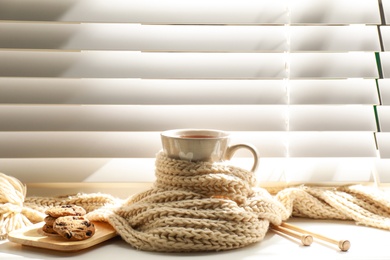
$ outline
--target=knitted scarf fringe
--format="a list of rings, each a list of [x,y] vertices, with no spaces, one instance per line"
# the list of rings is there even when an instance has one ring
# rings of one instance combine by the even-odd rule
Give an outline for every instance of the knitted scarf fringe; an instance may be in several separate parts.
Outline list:
[[[301,186],[283,189],[272,196],[268,190],[256,186],[256,179],[254,174],[243,169],[222,163],[199,162],[195,163],[167,158],[161,151],[156,158],[156,180],[152,188],[123,200],[103,193],[81,194],[57,197],[26,197],[26,187],[17,179],[0,173],[0,235],[3,240],[10,231],[42,221],[45,216],[44,212],[47,208],[57,205],[75,204],[84,207],[90,220],[108,222],[125,241],[136,249],[151,251],[172,252],[217,251],[240,248],[262,240],[267,232],[270,224],[279,225],[290,217],[302,217],[316,219],[352,220],[361,225],[390,230],[390,200],[389,195],[376,188],[359,185],[352,185],[332,188]]]

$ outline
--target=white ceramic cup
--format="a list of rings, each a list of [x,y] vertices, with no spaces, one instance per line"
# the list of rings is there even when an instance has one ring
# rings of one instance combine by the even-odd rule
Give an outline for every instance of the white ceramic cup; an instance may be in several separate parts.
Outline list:
[[[254,172],[257,170],[259,160],[257,151],[255,147],[249,144],[241,144],[229,145],[230,139],[230,134],[224,131],[208,129],[176,129],[162,132],[161,137],[163,149],[165,153],[169,158],[191,161],[195,162],[199,161],[218,162],[230,160],[238,149],[248,149],[253,154],[254,162],[251,171]]]

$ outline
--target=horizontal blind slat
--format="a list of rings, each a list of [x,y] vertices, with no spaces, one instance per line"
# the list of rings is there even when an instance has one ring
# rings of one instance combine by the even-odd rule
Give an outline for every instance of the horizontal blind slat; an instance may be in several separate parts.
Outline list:
[[[376,132],[376,122],[374,110],[372,106],[361,106],[363,105],[349,106],[328,105],[324,106],[314,105],[301,106],[295,105],[289,107],[289,113],[288,117],[289,121],[289,130],[292,131],[369,131]]]
[[[267,80],[263,79],[239,80],[183,80],[133,79],[125,78],[121,79],[93,78],[74,79],[70,78],[0,78],[0,103],[5,104],[133,104],[166,104],[262,104],[266,105],[295,104],[379,104],[376,81],[372,79],[340,80],[335,79],[293,80]],[[383,79],[379,81],[382,102],[390,105],[390,81]]]
[[[281,168],[286,172],[281,176],[275,175],[286,182],[292,185],[302,183],[321,183],[324,185],[347,185],[351,183],[358,183],[362,184],[374,182],[372,171],[373,160],[368,158],[290,158],[282,163]],[[354,173],[352,174],[345,174],[347,173]],[[277,178],[274,182],[277,182]]]
[[[310,24],[314,23],[333,24],[355,24],[353,23],[362,24],[380,24],[380,18],[379,9],[377,1],[367,0],[353,1],[355,0],[332,0],[328,1],[324,0],[319,1],[303,0],[298,0],[294,1],[289,1],[289,7],[291,10],[291,23],[303,23]]]
[[[224,52],[247,52],[320,51],[334,52],[353,51],[380,51],[378,32],[376,26],[247,26],[243,26],[171,25],[112,24],[86,24],[26,23],[16,23],[6,22],[0,24],[0,32],[3,36],[0,40],[0,48],[75,50],[118,50],[141,51],[168,51],[183,52],[187,51]]]
[[[296,1],[276,0],[272,1],[240,0],[179,0],[83,0],[64,0],[60,1],[40,0],[3,0],[0,10],[0,19],[6,20],[82,22],[128,22],[151,23],[190,23],[200,24],[207,23],[211,24],[230,23],[261,23],[282,24],[287,22],[300,23],[348,24],[352,23],[367,24],[381,24],[377,1],[365,0],[319,0],[315,1],[305,0]],[[39,7],[45,5],[45,12]]]
[[[0,132],[0,158],[20,158],[121,158],[154,158],[156,153],[161,149],[160,132],[58,132]],[[251,142],[257,147],[262,157],[284,157],[286,153],[285,148],[285,140],[282,133],[272,132],[262,132],[261,134],[243,131],[239,133],[236,138],[232,138],[232,142],[242,142],[250,138]],[[238,152],[236,156],[241,156]]]
[[[147,105],[222,104],[248,105],[253,104],[287,104],[287,95],[284,80],[258,80],[254,79],[248,80],[228,80],[224,79],[218,80],[172,80],[117,78],[85,78],[81,79],[63,78],[0,78],[0,103],[5,104],[96,104],[118,105],[122,104]]]
[[[289,34],[290,40],[289,38],[290,44],[289,51],[294,52],[340,52],[363,51],[380,51],[380,43],[376,26],[312,26],[306,25],[304,26],[288,26],[290,29]]]
[[[376,62],[374,53],[358,52],[352,52],[350,53],[294,53],[289,55],[290,62],[291,78],[366,78],[378,78],[378,72],[376,66]]]
[[[291,71],[291,78],[373,78],[378,77],[374,53],[293,53],[286,55],[282,53],[158,53],[89,51],[81,52],[34,52],[0,51],[0,76],[7,77],[105,77],[158,78],[286,78],[286,63]]]
[[[376,81],[372,79],[335,80],[331,79],[325,80],[316,79],[312,80],[289,80],[287,85],[289,85],[289,104],[342,104],[346,105],[351,104],[378,104],[380,103],[377,91]]]
[[[375,141],[373,132],[350,132],[344,131],[342,132],[289,132],[290,136],[288,144],[289,146],[289,155],[293,157],[370,157],[377,158],[377,153]]]
[[[22,106],[2,105],[0,112],[0,131],[161,131],[171,128],[209,128],[224,129],[232,131],[286,131],[286,106],[232,106],[222,105],[204,106],[200,105],[192,106],[183,105],[171,106],[158,106],[148,105],[141,106],[121,105],[111,106],[105,105],[77,106],[44,105]],[[235,123],[231,125],[233,119]]]
[[[390,159],[390,133],[388,132],[378,132],[377,134],[376,132],[376,137],[378,145],[378,149],[380,156],[380,158],[385,159]]]
[[[390,79],[379,79],[378,81],[379,91],[381,99],[382,104],[385,105],[390,105]]]
[[[26,23],[2,23],[0,27],[0,31],[5,37],[0,40],[0,48],[45,49],[76,50],[115,50],[150,51],[207,51],[222,52],[227,51],[236,52],[275,51],[281,52],[287,49],[285,41],[286,36],[285,28],[276,26],[224,26],[166,25],[117,24],[61,24],[39,23],[34,24]]]
[[[384,11],[384,15],[386,23],[387,24],[389,24],[390,20],[390,1],[388,0],[381,0],[383,9]]]
[[[384,51],[389,51],[390,49],[390,26],[380,26],[380,30],[383,44],[384,48]]]
[[[79,183],[83,182],[100,183],[107,185],[107,183],[126,183],[130,182],[134,183],[151,182],[155,181],[154,170],[155,158],[4,158],[0,158],[0,164],[3,172],[22,180],[26,183]]]
[[[80,78],[88,77],[111,78],[283,78],[285,74],[284,54],[280,53],[147,53],[114,51],[116,52],[94,51],[72,52],[38,52],[0,51],[0,76],[7,77],[57,77]]]
[[[390,78],[390,52],[380,52],[379,55],[380,60],[381,68],[383,72],[383,76],[386,80],[386,78]]]
[[[199,105],[189,106],[185,105],[167,106],[146,106],[118,105],[114,106],[102,105],[80,106],[62,106],[58,105],[48,106],[40,106],[36,105],[28,106],[2,105],[0,112],[0,131],[160,131],[171,128],[220,128],[232,131],[283,131],[287,130],[294,131],[376,131],[376,123],[374,110],[372,106],[332,106],[306,105],[302,106],[296,105],[287,107],[283,105],[259,106],[246,106],[242,105],[238,107],[223,105],[217,106]],[[390,118],[390,114],[383,108],[378,111],[381,118]],[[389,123],[383,119],[382,129]],[[233,119],[236,124],[230,124]],[[157,117],[159,120],[150,120]]]
[[[66,22],[112,22],[135,23],[178,23],[191,24],[218,23],[283,23],[286,21],[285,14],[285,5],[283,0],[276,0],[271,5],[265,1],[243,0],[215,0],[211,1],[199,0],[114,0],[64,0],[60,2],[47,0],[21,0],[9,1],[3,3],[1,10],[0,19],[7,20],[57,21]],[[46,12],[42,13],[40,6],[46,6]]]
[[[74,158],[78,157],[95,158],[125,158],[129,157],[140,158],[153,158],[161,148],[159,136],[159,132],[61,132],[0,132],[0,142],[1,146],[0,153],[0,158]],[[276,153],[271,155],[274,157],[288,156],[291,157],[376,157],[376,146],[373,132],[283,132],[279,133],[270,131],[270,135],[256,133],[251,142],[255,144],[258,149],[261,156],[267,156],[266,144],[270,144],[269,136],[274,136],[276,141],[272,146],[276,146],[271,150]],[[247,133],[244,131],[237,136],[243,136]],[[284,147],[283,153],[279,148]],[[261,145],[264,140],[265,146]]]
[[[122,158],[130,157],[139,158],[147,158],[153,157],[160,148],[159,135],[155,133],[138,132],[56,132],[0,132],[0,158],[81,158],[85,157],[90,158],[103,158],[107,157]]]
[[[378,106],[377,109],[379,125],[380,125],[381,132],[390,132],[390,106]]]

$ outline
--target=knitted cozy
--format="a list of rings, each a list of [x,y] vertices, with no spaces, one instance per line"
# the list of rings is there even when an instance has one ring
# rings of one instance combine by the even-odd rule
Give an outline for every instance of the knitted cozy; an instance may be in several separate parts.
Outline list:
[[[0,234],[4,239],[10,231],[44,220],[46,208],[56,205],[74,204],[84,207],[90,220],[108,222],[127,243],[140,250],[167,252],[216,251],[240,248],[261,241],[267,232],[270,224],[279,225],[291,216],[321,219],[353,220],[357,223],[377,228],[390,229],[390,200],[385,193],[375,188],[356,185],[331,188],[302,186],[283,189],[273,196],[265,189],[257,187],[254,173],[224,163],[192,162],[170,159],[161,151],[156,157],[156,180],[152,188],[123,200],[107,194],[96,193],[57,197],[25,197],[26,188],[19,180],[0,173]]]

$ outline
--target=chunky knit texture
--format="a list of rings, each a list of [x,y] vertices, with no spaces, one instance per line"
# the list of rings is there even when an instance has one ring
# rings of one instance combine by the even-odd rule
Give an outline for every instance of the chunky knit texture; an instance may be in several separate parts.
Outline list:
[[[26,189],[22,183],[14,178],[3,174],[0,175],[0,233],[5,239],[9,231],[44,220],[44,210],[55,205],[75,204],[84,207],[88,212],[87,216],[90,220],[109,222],[122,238],[133,247],[142,250],[166,252],[214,251],[240,248],[262,240],[267,232],[270,224],[279,225],[292,216],[320,219],[354,220],[356,223],[383,229],[390,229],[390,200],[386,194],[375,188],[356,185],[333,188],[301,186],[283,189],[273,196],[267,190],[257,187],[254,173],[227,164],[202,162],[196,163],[170,159],[161,152],[156,157],[156,180],[152,188],[123,200],[119,199],[107,194],[96,193],[57,197],[25,197]]]

